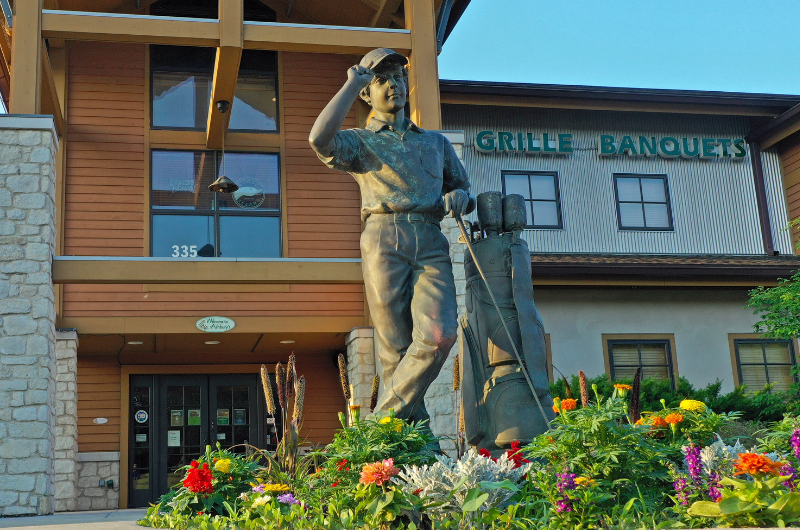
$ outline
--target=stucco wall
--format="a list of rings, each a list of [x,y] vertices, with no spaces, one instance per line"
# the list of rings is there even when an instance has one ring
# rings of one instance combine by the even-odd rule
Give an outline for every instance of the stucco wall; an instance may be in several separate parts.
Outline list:
[[[644,333],[674,333],[678,373],[697,387],[712,383],[717,379],[722,380],[722,392],[733,390],[733,370],[728,337],[729,333],[752,333],[752,326],[757,320],[750,309],[744,309],[747,299],[747,290],[712,290],[698,289],[676,290],[632,288],[624,289],[540,289],[535,290],[534,296],[536,304],[543,317],[546,332],[550,334],[553,364],[568,377],[583,369],[589,377],[605,373],[603,351],[602,334]]]

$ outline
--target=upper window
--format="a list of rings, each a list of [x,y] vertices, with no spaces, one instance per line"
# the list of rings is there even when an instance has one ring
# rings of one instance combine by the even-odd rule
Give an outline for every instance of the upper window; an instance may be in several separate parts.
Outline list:
[[[612,380],[621,379],[632,379],[638,368],[642,368],[642,375],[643,379],[647,378],[668,380],[674,383],[674,371],[671,347],[671,341],[667,339],[662,340],[624,339],[607,339],[608,363]]]
[[[221,153],[212,151],[175,151],[153,150],[151,160],[151,210],[152,226],[151,256],[158,257],[193,258],[204,257],[236,257],[267,258],[280,257],[280,193],[278,156],[273,154],[241,153],[225,153],[225,174],[240,187],[235,193],[227,194],[210,192],[207,187],[221,174]]]
[[[553,172],[523,172],[510,171],[502,173],[503,183],[503,190],[505,194],[519,194],[525,198],[526,206],[527,228],[562,228],[557,174]]]
[[[209,48],[151,45],[151,123],[153,128],[193,130],[206,130],[211,96],[215,49]],[[277,52],[257,50],[243,50],[234,98],[231,108],[229,131],[274,132],[278,130],[277,97]]]
[[[759,390],[768,384],[773,384],[774,390],[785,391],[797,380],[791,369],[795,364],[795,354],[792,341],[783,340],[738,339],[734,341],[739,383],[747,385],[751,390]]]
[[[666,176],[660,175],[643,175],[615,174],[614,178],[619,228],[623,230],[673,230],[671,210]]]

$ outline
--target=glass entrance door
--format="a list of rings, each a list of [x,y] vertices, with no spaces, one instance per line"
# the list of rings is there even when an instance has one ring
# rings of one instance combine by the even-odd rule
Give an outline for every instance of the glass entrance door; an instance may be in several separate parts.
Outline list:
[[[217,442],[224,448],[240,453],[247,452],[246,443],[264,448],[262,431],[266,430],[266,422],[259,419],[264,415],[262,394],[255,374],[226,374],[222,375],[163,375],[131,376],[129,460],[129,507],[147,506],[182,480],[184,473],[176,471],[204,453],[207,445],[215,446]]]

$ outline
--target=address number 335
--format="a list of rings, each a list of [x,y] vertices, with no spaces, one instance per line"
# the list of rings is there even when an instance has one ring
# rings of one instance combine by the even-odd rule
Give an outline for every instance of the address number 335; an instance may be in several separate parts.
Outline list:
[[[197,257],[197,245],[186,246],[188,245],[172,245],[172,249],[173,251],[171,257],[176,258],[180,257],[184,258],[189,257]]]

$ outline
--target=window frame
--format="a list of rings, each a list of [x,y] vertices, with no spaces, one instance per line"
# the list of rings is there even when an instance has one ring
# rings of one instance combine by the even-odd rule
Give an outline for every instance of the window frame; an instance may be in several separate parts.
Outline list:
[[[764,366],[767,381],[771,383],[769,379],[769,366],[773,365],[784,366],[789,366],[791,372],[791,367],[798,365],[796,339],[764,339],[756,334],[729,334],[729,342],[731,350],[732,369],[734,381],[734,385],[738,387],[745,384],[742,379],[742,365],[739,354],[739,344],[762,344],[762,354],[765,355],[764,349],[763,345],[769,343],[789,344],[790,363],[766,363],[766,357],[764,357],[764,363],[745,363],[746,366]],[[798,376],[792,373],[792,378],[794,382],[798,382]]]
[[[270,152],[259,152],[232,150],[226,150],[226,154],[247,154],[268,155],[277,157],[278,177],[277,188],[279,192],[278,202],[280,206],[276,209],[250,210],[221,210],[217,203],[219,194],[215,193],[215,208],[211,210],[186,210],[154,209],[152,202],[152,187],[153,173],[152,154],[157,151],[176,152],[212,152],[214,156],[215,176],[219,173],[221,158],[221,150],[194,149],[178,149],[150,148],[148,202],[150,211],[149,222],[149,256],[153,258],[153,241],[154,237],[153,222],[154,215],[197,216],[212,216],[214,221],[214,239],[213,243],[216,254],[220,252],[220,217],[277,217],[279,222],[278,237],[278,258],[283,257],[283,243],[282,212],[283,196],[280,153]],[[276,259],[274,258],[253,258],[257,259]],[[197,257],[193,259],[209,259]],[[232,256],[223,256],[227,259]],[[217,255],[212,258],[222,257]]]
[[[214,62],[211,62],[209,68],[203,68],[195,66],[185,66],[175,69],[164,67],[154,67],[152,55],[152,45],[148,45],[148,54],[147,58],[149,73],[148,101],[149,109],[149,126],[151,130],[180,131],[196,132],[207,130],[207,125],[201,128],[193,127],[154,126],[154,98],[153,91],[154,73],[159,72],[196,74],[208,74],[212,84],[210,91],[213,91]],[[237,75],[237,83],[241,75],[252,77],[273,77],[275,88],[275,130],[245,129],[228,129],[228,133],[261,134],[280,134],[281,125],[280,110],[281,101],[280,78],[280,58],[278,52],[274,50],[275,56],[275,71],[260,71],[241,67]],[[209,92],[209,105],[212,94]]]
[[[615,376],[613,359],[612,344],[666,344],[667,348],[667,370],[671,385],[673,389],[677,388],[677,383],[679,376],[674,334],[601,334],[606,374],[612,382]],[[637,366],[645,366],[641,364],[641,352],[639,348],[639,356],[640,364]],[[654,366],[664,366],[662,365],[651,365]]]
[[[501,170],[501,182],[503,195],[506,195],[506,175],[520,175],[528,177],[529,196],[532,196],[530,176],[553,176],[555,199],[554,201],[538,201],[541,202],[555,202],[558,221],[558,225],[530,225],[526,224],[525,230],[564,230],[560,195],[559,176],[557,171],[523,170],[518,170]],[[536,201],[534,200],[525,198],[526,207],[530,207],[528,204]],[[531,206],[531,217],[533,222],[533,210]]]
[[[674,232],[674,222],[667,174],[616,173],[612,173],[614,196],[618,230],[623,231],[671,232]],[[669,223],[669,227],[625,227],[622,223],[620,206],[621,202],[627,204],[639,204],[643,206],[645,204],[666,204]],[[648,201],[644,201],[642,193],[641,178],[657,179],[661,179],[664,185],[666,203]],[[641,201],[620,201],[619,197],[618,182],[618,178],[637,178],[639,181],[639,186]],[[643,219],[646,225],[646,219],[643,208]]]

